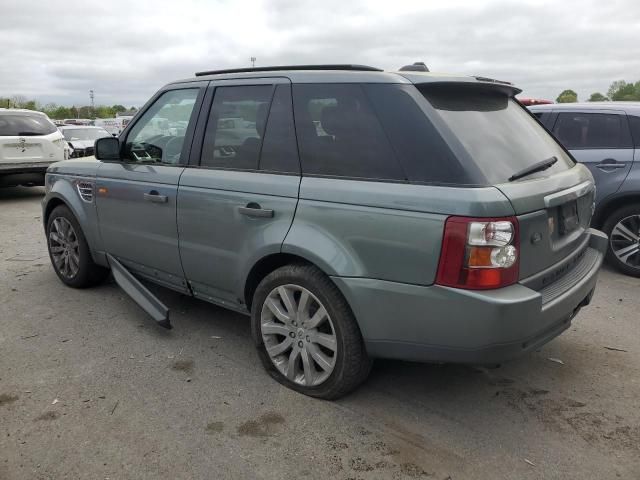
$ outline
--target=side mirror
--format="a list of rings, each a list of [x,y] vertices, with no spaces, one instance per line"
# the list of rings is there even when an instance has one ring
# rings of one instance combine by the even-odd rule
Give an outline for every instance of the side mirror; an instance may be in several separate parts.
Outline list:
[[[120,161],[120,143],[118,139],[113,137],[104,137],[96,140],[94,146],[94,150],[95,158],[99,160],[108,161]]]

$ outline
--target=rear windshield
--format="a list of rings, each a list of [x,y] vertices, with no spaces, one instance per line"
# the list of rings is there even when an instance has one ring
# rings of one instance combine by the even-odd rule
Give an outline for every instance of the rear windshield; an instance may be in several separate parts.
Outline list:
[[[505,183],[514,174],[542,161],[555,157],[557,161],[553,166],[544,171],[527,175],[523,180],[548,176],[568,169],[575,165],[573,161],[546,130],[542,127],[513,99],[502,93],[488,90],[431,87],[421,89],[422,93],[437,111],[448,127],[467,152],[487,184]]]
[[[46,117],[42,115],[28,114],[22,114],[18,115],[10,114],[0,114],[0,136],[32,136],[47,135],[53,133],[57,130],[54,124]]]

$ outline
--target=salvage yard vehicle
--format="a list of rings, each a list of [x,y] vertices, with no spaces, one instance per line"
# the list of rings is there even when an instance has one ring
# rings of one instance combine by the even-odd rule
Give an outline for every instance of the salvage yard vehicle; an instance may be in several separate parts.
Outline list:
[[[96,139],[111,136],[109,132],[103,128],[92,126],[68,126],[59,127],[59,128],[71,150],[70,158],[78,158],[88,156],[92,156],[94,152],[94,144]]]
[[[609,237],[607,259],[610,264],[625,274],[640,277],[640,102],[590,102],[539,106],[530,109],[579,162],[587,166],[593,175],[596,186],[596,201],[592,224],[596,228],[603,230]]]
[[[608,240],[604,234],[589,227],[595,193],[592,176],[513,97],[520,91],[509,83],[481,77],[457,77],[410,71],[388,72],[355,64],[256,68],[205,72],[165,86],[148,102],[119,138],[97,139],[94,161],[61,162],[49,168],[42,215],[52,264],[62,283],[79,288],[97,284],[111,272],[117,283],[162,326],[170,327],[167,307],[140,282],[140,278],[251,316],[252,335],[264,367],[278,382],[310,396],[333,400],[351,391],[367,377],[373,357],[418,361],[495,364],[538,348],[568,328],[579,310],[590,303]],[[188,122],[184,134],[155,132],[154,123],[163,118]]]
[[[44,185],[46,168],[51,164],[68,158],[68,152],[64,138],[50,119],[43,113],[29,110],[0,108],[0,187],[24,185],[25,186]]]

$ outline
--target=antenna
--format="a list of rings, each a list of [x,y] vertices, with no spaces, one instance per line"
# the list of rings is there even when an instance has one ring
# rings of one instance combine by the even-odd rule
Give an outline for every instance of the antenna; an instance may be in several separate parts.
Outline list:
[[[255,63],[257,59],[255,56],[251,56],[253,57],[250,57],[250,60],[252,64],[252,68],[255,68]]]

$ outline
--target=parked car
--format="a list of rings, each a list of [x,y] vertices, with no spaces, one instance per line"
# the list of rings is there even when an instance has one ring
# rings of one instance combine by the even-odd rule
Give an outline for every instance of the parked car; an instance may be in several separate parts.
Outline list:
[[[529,98],[520,98],[516,99],[523,105],[528,106],[536,105],[549,104],[553,104],[554,102],[550,100],[543,99]]]
[[[407,71],[393,73],[369,67],[333,66],[279,67],[202,72],[194,78],[166,85],[150,100],[120,136],[96,140],[96,161],[61,162],[49,168],[43,216],[52,264],[61,281],[74,288],[96,284],[111,271],[116,282],[163,326],[170,327],[167,307],[138,280],[144,279],[251,316],[253,338],[264,366],[278,382],[308,395],[332,400],[348,392],[365,379],[375,356],[420,361],[494,364],[538,348],[567,329],[578,311],[590,302],[606,246],[606,236],[589,227],[594,195],[592,174],[574,160],[513,96],[520,91],[509,83],[478,77],[453,77]],[[164,118],[189,122],[184,135],[156,134],[154,124]]]
[[[532,111],[540,120],[572,154],[577,160],[589,168],[595,179],[597,190],[595,210],[592,222],[593,226],[604,231],[609,237],[607,256],[609,263],[620,271],[629,275],[640,277],[640,103],[628,102],[589,102],[530,107]]]
[[[94,144],[96,139],[111,136],[109,132],[100,127],[90,126],[70,126],[59,127],[67,143],[71,149],[70,158],[77,158],[94,155]]]
[[[50,164],[67,158],[65,154],[65,142],[62,135],[48,117],[43,113],[29,110],[0,108],[0,187],[23,185],[27,186],[44,185],[45,173],[47,168]]]
[[[94,121],[94,125],[97,127],[102,127],[112,135],[117,136],[123,131],[129,121],[130,121],[130,117],[118,117],[114,118],[104,118],[106,119],[96,118]]]

